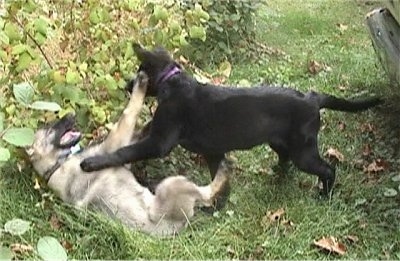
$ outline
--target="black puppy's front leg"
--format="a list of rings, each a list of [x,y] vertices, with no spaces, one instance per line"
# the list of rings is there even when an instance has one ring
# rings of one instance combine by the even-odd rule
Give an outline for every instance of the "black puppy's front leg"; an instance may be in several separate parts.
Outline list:
[[[135,161],[144,160],[154,158],[162,157],[166,155],[170,152],[173,147],[177,145],[178,137],[178,133],[176,130],[172,130],[167,132],[168,136],[162,136],[151,134],[140,141],[134,144],[123,147],[119,149],[112,153],[108,154],[98,155],[93,157],[89,157],[83,160],[80,165],[82,169],[86,172],[90,172],[103,169],[105,168],[121,166]]]

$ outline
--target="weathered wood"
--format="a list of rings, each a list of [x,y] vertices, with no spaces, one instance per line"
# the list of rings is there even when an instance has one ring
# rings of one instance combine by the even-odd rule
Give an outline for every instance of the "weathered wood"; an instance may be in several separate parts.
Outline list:
[[[400,25],[386,8],[377,8],[367,14],[366,19],[366,23],[369,29],[373,45],[379,59],[383,67],[390,79],[394,84],[400,85]]]

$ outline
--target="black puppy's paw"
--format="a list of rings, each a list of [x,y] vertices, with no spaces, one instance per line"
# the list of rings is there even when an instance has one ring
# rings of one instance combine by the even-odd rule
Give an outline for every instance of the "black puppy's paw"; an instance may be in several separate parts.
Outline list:
[[[84,159],[80,164],[81,169],[86,172],[91,172],[102,169],[100,162],[102,162],[101,157],[91,157]]]

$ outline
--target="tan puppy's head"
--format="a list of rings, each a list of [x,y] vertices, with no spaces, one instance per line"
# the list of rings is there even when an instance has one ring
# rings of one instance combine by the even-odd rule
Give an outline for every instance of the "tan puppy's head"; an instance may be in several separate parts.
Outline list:
[[[59,120],[45,127],[38,130],[35,134],[33,144],[25,149],[33,166],[39,175],[39,176],[43,177],[52,167],[56,165],[59,160],[67,157],[71,152],[71,148],[78,143],[81,137],[81,133],[74,130],[75,122],[75,117],[71,114],[67,114]]]

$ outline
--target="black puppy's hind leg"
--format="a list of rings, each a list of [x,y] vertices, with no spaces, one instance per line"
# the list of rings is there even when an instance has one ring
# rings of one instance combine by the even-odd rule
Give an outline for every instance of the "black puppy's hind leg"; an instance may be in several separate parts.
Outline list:
[[[218,171],[220,167],[224,164],[228,164],[224,154],[206,154],[208,155],[203,155],[207,163],[210,173],[212,180],[214,180],[218,174]],[[214,207],[206,207],[202,208],[204,212],[211,213],[215,211],[213,210],[218,210],[222,209],[225,205],[230,193],[230,184],[229,179],[225,184],[224,188],[220,190],[218,194],[214,197],[215,199],[213,206]]]
[[[272,170],[276,173],[280,174],[284,174],[288,171],[289,165],[289,156],[287,147],[282,144],[275,143],[271,143],[269,144],[271,148],[271,149],[275,151],[278,155],[278,160],[279,158],[278,164],[272,166]]]
[[[302,150],[292,159],[294,164],[301,170],[308,173],[318,176],[323,185],[323,189],[320,194],[325,197],[329,197],[334,185],[335,179],[335,168],[330,165],[325,161],[321,158],[315,144],[315,147]]]

